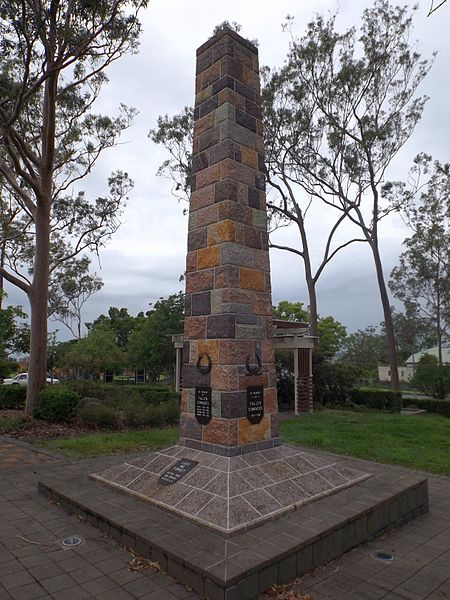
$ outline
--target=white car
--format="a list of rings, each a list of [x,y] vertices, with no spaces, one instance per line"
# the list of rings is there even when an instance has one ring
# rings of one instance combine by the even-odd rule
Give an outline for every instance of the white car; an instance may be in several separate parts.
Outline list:
[[[4,378],[3,385],[28,385],[28,373],[20,373],[13,378],[5,379]],[[55,384],[60,383],[58,379],[50,377],[47,377],[47,384]]]

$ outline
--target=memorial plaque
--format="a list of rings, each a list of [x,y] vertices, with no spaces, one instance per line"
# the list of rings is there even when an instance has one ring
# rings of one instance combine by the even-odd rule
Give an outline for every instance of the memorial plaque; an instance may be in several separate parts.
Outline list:
[[[195,415],[197,420],[200,424],[205,425],[211,420],[212,416],[212,396],[211,387],[205,386],[196,386],[195,389]]]
[[[161,475],[159,480],[161,484],[166,485],[171,485],[177,482],[184,476],[193,468],[198,464],[198,461],[194,461],[186,458],[183,458],[178,461],[164,473]]]
[[[256,424],[260,423],[264,415],[264,390],[263,386],[248,386],[247,389],[247,417],[251,424]]]

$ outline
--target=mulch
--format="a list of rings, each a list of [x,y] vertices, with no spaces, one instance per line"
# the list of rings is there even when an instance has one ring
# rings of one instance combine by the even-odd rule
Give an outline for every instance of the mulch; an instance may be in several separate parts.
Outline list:
[[[24,412],[20,410],[0,410],[0,434],[16,439],[28,442],[66,437],[74,437],[91,433],[96,430],[79,422],[69,423],[53,423],[30,418],[25,418],[21,427],[13,431],[2,431],[2,421],[13,419],[24,419]]]

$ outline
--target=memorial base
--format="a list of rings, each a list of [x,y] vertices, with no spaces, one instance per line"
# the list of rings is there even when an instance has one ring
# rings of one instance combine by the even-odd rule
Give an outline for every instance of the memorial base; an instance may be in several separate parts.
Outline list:
[[[321,458],[295,447],[282,446],[234,457],[225,457],[180,446],[174,446],[121,464],[91,476],[96,479],[180,516],[228,536],[253,527],[287,512],[370,477],[361,471],[341,465],[333,458]]]
[[[268,513],[269,521],[247,521],[247,529],[241,528],[231,537],[212,527],[208,530],[182,515],[160,509],[156,503],[141,500],[135,494],[123,493],[117,485],[106,485],[88,475],[94,472],[123,474],[127,471],[117,466],[117,458],[108,458],[49,468],[38,483],[39,491],[126,546],[160,564],[162,569],[209,600],[253,600],[273,585],[283,584],[337,557],[387,528],[404,523],[428,510],[428,481],[419,474],[397,467],[284,446],[280,450],[286,458],[295,457],[316,464],[315,472],[326,469],[341,475],[359,472],[362,478],[352,485],[343,485],[314,499],[312,493],[308,504],[292,505],[291,510]],[[164,486],[165,490],[175,490],[177,486],[188,485],[187,476],[194,477],[194,468],[175,484]],[[128,469],[148,460],[148,456],[137,460],[132,458],[125,463]],[[163,450],[153,455],[153,462],[163,457],[177,458]],[[185,457],[186,448],[175,447],[169,451]],[[196,473],[212,468],[212,462],[207,466],[199,461]],[[190,492],[193,500],[203,490],[200,484]],[[224,472],[232,481],[234,471],[218,469],[217,477]],[[270,477],[267,466],[277,461],[265,456],[266,476]],[[273,489],[286,489],[281,480]],[[213,456],[214,460],[236,461]],[[236,497],[244,497],[248,492],[243,492]],[[266,488],[262,496],[269,493]]]

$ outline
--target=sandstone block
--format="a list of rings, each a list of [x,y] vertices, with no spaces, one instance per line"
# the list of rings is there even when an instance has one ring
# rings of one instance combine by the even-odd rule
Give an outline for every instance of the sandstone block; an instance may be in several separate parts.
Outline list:
[[[194,415],[185,412],[181,414],[180,425],[180,436],[185,438],[192,439],[201,440],[202,436],[202,426],[198,422]]]
[[[201,171],[196,174],[196,189],[198,190],[204,187],[214,183],[221,179],[221,167],[220,163],[209,167]]]
[[[182,373],[183,381],[183,385],[185,389],[192,388],[203,385],[209,386],[211,383],[211,373],[203,374],[199,372],[195,364],[193,365],[184,365]]]
[[[221,366],[213,365],[211,373],[211,384],[214,389],[218,391],[236,391],[238,384],[238,376],[236,367],[232,366]]]
[[[213,286],[214,277],[214,273],[213,269],[206,269],[208,270],[197,271],[186,274],[186,292],[190,294],[203,291],[210,290]]]
[[[235,120],[236,118],[236,123],[242,126],[251,131],[256,133],[256,118],[251,115],[239,109],[236,109],[236,113]]]
[[[241,288],[245,289],[249,289],[259,291],[266,291],[266,281],[264,272],[255,269],[251,269],[242,267],[240,273],[240,284]]]
[[[210,246],[205,248],[199,249],[197,254],[198,258],[198,269],[206,269],[218,266],[220,263],[220,246]]]
[[[262,242],[262,234],[261,230],[251,226],[246,226],[244,232],[245,245],[249,247],[261,250],[263,245]]]
[[[184,324],[184,338],[187,340],[205,339],[206,335],[206,331],[207,317],[195,317],[191,316],[187,318],[185,318]]]
[[[219,124],[221,140],[230,139],[242,145],[248,146],[249,148],[256,149],[256,135],[248,129],[228,119]],[[255,183],[251,185],[255,188]]]
[[[220,344],[219,340],[198,340],[197,346],[198,356],[205,354],[209,355],[211,359],[213,365],[218,365],[219,361],[219,344]]]
[[[197,229],[188,233],[188,251],[192,251],[196,250],[200,248],[206,247],[207,243],[207,231],[206,227],[201,229]]]
[[[207,339],[214,339],[235,338],[235,315],[222,314],[220,315],[209,315],[207,322]]]
[[[254,344],[252,341],[244,340],[220,340],[219,345],[219,365],[245,365],[247,357],[254,355]]]
[[[220,141],[220,127],[214,127],[209,129],[203,133],[199,136],[199,147],[200,153],[207,149],[216,144]],[[207,164],[202,167],[206,168]]]
[[[213,62],[210,66],[203,71],[201,75],[201,88],[204,89],[211,85],[221,77],[220,66],[220,62]]]
[[[236,143],[231,140],[224,140],[219,143],[215,144],[210,150],[210,156],[209,161],[211,165],[215,164],[223,160],[227,159],[238,160],[240,157],[240,148]]]
[[[218,218],[218,209],[216,205],[211,205],[198,210],[194,212],[195,216],[196,227],[199,228],[204,227],[212,223],[217,222]]]
[[[197,137],[204,133],[215,126],[215,113],[213,112],[194,122],[194,137]]]
[[[229,179],[224,179],[215,184],[214,201],[216,203],[226,200],[237,202],[238,198],[238,184],[235,180]]]
[[[196,75],[198,75],[211,66],[212,62],[212,49],[210,48],[205,51],[197,55],[196,68]]]
[[[238,442],[238,435],[237,422],[234,420],[213,418],[205,428],[203,434],[203,441],[214,444],[218,444],[224,446],[236,446]]]
[[[198,113],[200,118],[205,116],[209,113],[215,110],[218,106],[218,97],[219,96],[215,95],[198,106]]]
[[[191,272],[197,270],[197,251],[191,251],[187,253],[186,264],[186,272]]]
[[[265,414],[278,413],[277,392],[276,388],[270,387],[264,390],[264,406]]]
[[[253,217],[253,225],[258,228],[265,231],[267,230],[267,217],[266,212],[262,210],[252,209]]]
[[[253,187],[255,184],[255,173],[254,169],[243,164],[238,163],[233,160],[227,159],[220,162],[221,168],[221,178],[223,179],[228,177],[234,179],[247,185]]]
[[[191,312],[192,316],[209,315],[211,311],[211,304],[210,291],[206,291],[204,292],[192,294],[191,301]]]
[[[236,339],[255,339],[262,340],[266,338],[265,332],[265,328],[257,325],[244,324],[236,325]]]
[[[192,173],[196,173],[201,170],[207,168],[209,165],[209,160],[208,153],[206,152],[200,152],[200,153],[192,157]],[[205,134],[203,135],[208,135],[208,132]]]
[[[212,55],[213,61],[217,61],[227,55],[234,57],[235,51],[235,41],[230,35],[225,35],[217,41],[212,47]]]
[[[225,220],[214,224],[209,225],[207,229],[207,242],[209,246],[217,244],[228,241],[233,242],[235,239],[235,234],[236,226],[234,222],[230,220]]]
[[[233,83],[233,85],[228,85],[222,89],[218,91],[218,102],[219,106],[226,102],[230,102],[234,106],[245,110],[245,97],[238,93],[234,91],[234,80],[229,77],[222,78],[230,84],[230,79]],[[221,80],[214,85],[219,86]]]
[[[255,267],[254,251],[250,248],[230,242],[222,244],[220,248],[221,264],[224,265],[235,265],[249,267]]]
[[[239,286],[240,278],[239,266],[227,264],[227,265],[222,266],[215,268],[214,285],[215,288],[222,288],[235,287]]]
[[[247,206],[231,201],[226,200],[219,204],[219,219],[230,219],[241,223],[252,224],[252,220],[253,216],[251,210]]]
[[[260,81],[259,74],[255,72],[252,68],[248,68],[247,66],[243,66],[243,77],[242,79],[245,84],[259,94],[260,88]]]
[[[239,428],[239,444],[245,444],[270,439],[270,425],[271,423],[270,416],[265,415],[259,424],[251,424],[246,417],[238,420]]]
[[[257,169],[258,167],[258,154],[254,150],[242,145],[241,152],[241,159],[242,163],[252,168]]]
[[[201,104],[213,96],[213,86],[211,85],[201,90],[197,93],[196,92],[195,101],[195,105],[197,106]]]
[[[228,55],[223,57],[220,61],[221,73],[222,76],[229,75],[235,79],[241,81],[243,80],[243,65],[241,64],[233,58]]]
[[[211,185],[198,190],[191,193],[190,202],[190,210],[195,211],[211,204],[214,202],[214,193],[215,189],[214,185]]]
[[[254,314],[261,315],[266,315],[268,316],[272,314],[271,297],[270,293],[264,292],[255,292],[253,299],[253,310]]]
[[[235,392],[221,392],[221,417],[227,419],[236,419],[242,417],[246,417],[247,413],[247,395],[245,391],[239,391]]]
[[[214,314],[218,314],[222,312],[221,308],[222,306],[222,289],[215,289],[211,291],[211,313]]]

